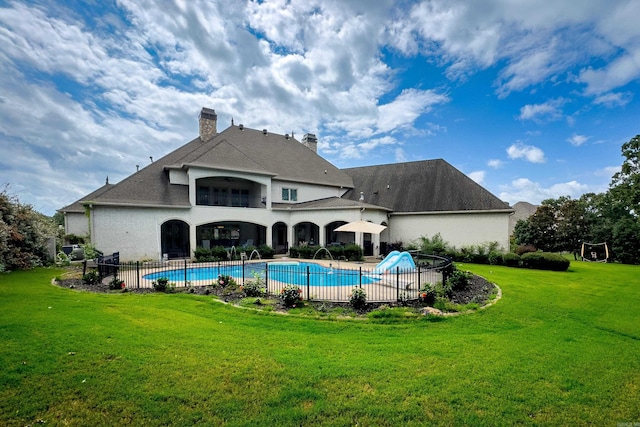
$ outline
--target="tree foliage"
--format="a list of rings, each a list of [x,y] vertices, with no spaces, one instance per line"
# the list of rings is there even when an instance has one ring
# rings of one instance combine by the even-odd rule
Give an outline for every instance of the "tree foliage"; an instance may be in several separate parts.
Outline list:
[[[6,187],[0,194],[0,271],[27,269],[47,263],[46,237],[55,235],[56,229],[54,222],[48,217],[37,212],[29,205],[21,204],[15,197],[8,195]]]
[[[532,245],[544,251],[578,251],[583,242],[607,242],[614,260],[626,263],[640,264],[640,134],[621,146],[624,159],[620,172],[614,174],[608,191],[600,194],[588,193],[575,200],[567,196],[543,201],[541,205],[534,214],[526,220],[519,220],[514,231],[514,240],[521,245]]]

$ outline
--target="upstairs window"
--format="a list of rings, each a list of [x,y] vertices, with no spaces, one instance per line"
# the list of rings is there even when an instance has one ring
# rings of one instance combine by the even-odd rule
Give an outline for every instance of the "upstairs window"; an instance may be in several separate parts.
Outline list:
[[[285,201],[297,201],[297,189],[283,188],[282,191],[282,200]]]
[[[197,194],[197,199],[196,204],[199,205],[209,205],[209,189],[208,187],[204,187],[200,186],[202,187],[198,187]]]

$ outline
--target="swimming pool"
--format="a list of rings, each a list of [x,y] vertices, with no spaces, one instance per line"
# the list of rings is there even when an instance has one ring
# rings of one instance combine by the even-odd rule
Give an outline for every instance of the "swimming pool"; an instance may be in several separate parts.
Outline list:
[[[380,278],[363,275],[360,279],[360,272],[356,270],[350,270],[327,267],[315,263],[307,262],[288,261],[286,262],[254,263],[248,263],[244,265],[244,278],[249,280],[255,275],[264,279],[266,270],[268,273],[268,279],[292,285],[307,286],[307,279],[310,286],[322,286],[326,287],[339,286],[354,286],[360,284],[370,284],[379,282]],[[226,266],[196,267],[185,269],[167,270],[144,275],[143,279],[154,280],[164,277],[173,282],[178,282],[186,280],[191,282],[200,281],[213,281],[220,275],[227,275],[237,278],[243,278],[243,265],[238,265]]]

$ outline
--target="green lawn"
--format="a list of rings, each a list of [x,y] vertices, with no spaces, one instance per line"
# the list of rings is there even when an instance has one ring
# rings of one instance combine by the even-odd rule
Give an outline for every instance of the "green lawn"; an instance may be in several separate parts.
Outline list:
[[[613,425],[640,421],[640,267],[573,262],[569,272],[559,273],[474,265],[460,265],[497,283],[503,289],[503,298],[494,306],[476,313],[437,321],[422,319],[383,324],[367,320],[320,320],[238,309],[214,302],[212,298],[183,294],[96,294],[52,287],[50,279],[61,272],[44,269],[0,275],[0,425],[21,426],[43,422],[47,425],[225,425],[230,426],[319,425],[336,426],[485,425]]]

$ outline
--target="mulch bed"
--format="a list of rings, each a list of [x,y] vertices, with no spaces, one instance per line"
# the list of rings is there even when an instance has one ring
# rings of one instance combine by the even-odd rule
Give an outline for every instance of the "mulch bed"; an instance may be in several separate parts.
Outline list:
[[[473,275],[465,289],[454,291],[450,299],[454,304],[462,304],[477,303],[481,305],[488,303],[491,295],[495,294],[496,286],[482,277]],[[78,277],[63,277],[55,283],[61,287],[92,292],[111,293],[130,292],[138,294],[146,294],[156,292],[151,288],[147,288],[119,290],[109,290],[109,277],[101,283],[93,285],[86,284]],[[232,291],[218,287],[208,286],[203,287],[175,288],[171,293],[189,293],[197,295],[214,295],[229,303],[236,303],[246,296],[239,290]],[[349,303],[344,303],[324,301],[304,302],[325,309],[336,307],[350,307]],[[364,309],[358,310],[358,314],[365,314],[382,306],[398,306],[400,303],[367,303]],[[416,300],[407,301],[404,305],[420,310],[425,305]],[[273,308],[284,311],[287,309],[283,304],[279,303]]]

